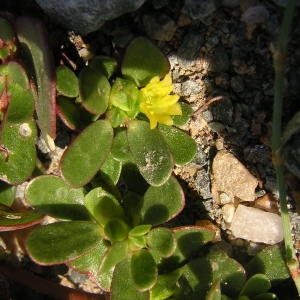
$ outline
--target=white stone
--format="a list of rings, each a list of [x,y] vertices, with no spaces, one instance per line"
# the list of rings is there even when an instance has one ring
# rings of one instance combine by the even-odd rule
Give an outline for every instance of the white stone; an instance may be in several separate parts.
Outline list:
[[[226,193],[222,192],[219,194],[219,196],[220,204],[223,205],[227,204],[232,202],[232,200]]]
[[[282,241],[283,239],[283,231],[281,217],[277,214],[266,212],[256,208],[239,205],[235,213],[231,224],[230,229],[235,238],[240,238],[248,240],[272,245]]]
[[[233,219],[235,211],[235,209],[234,204],[225,204],[222,208],[222,212],[223,218],[226,223],[231,223]]]

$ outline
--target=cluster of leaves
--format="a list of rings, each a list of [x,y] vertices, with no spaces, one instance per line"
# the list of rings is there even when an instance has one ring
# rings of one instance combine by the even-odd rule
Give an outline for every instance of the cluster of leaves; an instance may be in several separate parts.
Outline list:
[[[185,204],[184,194],[172,171],[175,164],[186,164],[192,160],[196,152],[196,143],[179,127],[187,122],[191,111],[188,105],[175,103],[178,99],[172,95],[168,79],[169,63],[161,51],[146,39],[137,38],[127,48],[120,69],[113,58],[100,56],[93,59],[77,75],[64,65],[58,67],[55,74],[41,24],[35,20],[23,17],[16,20],[17,40],[9,21],[0,18],[0,59],[0,107],[1,117],[0,140],[0,172],[1,186],[0,231],[24,228],[40,222],[45,215],[55,218],[56,222],[35,228],[28,237],[26,244],[30,257],[40,265],[65,264],[91,276],[103,290],[111,293],[111,299],[150,299],[154,300],[173,299],[276,299],[275,295],[269,292],[274,272],[283,280],[288,276],[278,248],[267,249],[265,253],[273,255],[273,262],[268,266],[258,255],[246,268],[249,274],[255,274],[247,280],[245,268],[217,247],[205,247],[215,241],[215,232],[199,226],[184,226],[176,228],[162,226],[181,212]],[[68,128],[79,134],[67,148],[60,162],[61,176],[35,174],[37,157],[35,145],[38,129],[51,151],[54,146],[56,112]],[[15,193],[15,186],[30,179],[25,192],[25,197],[32,209],[25,212],[16,212],[11,209]],[[149,110],[141,110],[141,101],[152,101]],[[155,99],[143,99],[143,89],[147,89],[147,96]],[[25,69],[19,62],[20,58],[28,63]],[[165,103],[157,103],[160,96],[164,96]],[[117,189],[121,181],[123,189]],[[18,43],[23,52],[17,50]],[[174,116],[179,110],[183,114]]]

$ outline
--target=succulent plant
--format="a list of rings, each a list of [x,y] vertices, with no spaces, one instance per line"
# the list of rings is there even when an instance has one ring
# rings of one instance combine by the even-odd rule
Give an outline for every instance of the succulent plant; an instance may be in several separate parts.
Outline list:
[[[195,226],[180,228],[174,230],[158,226],[176,216],[184,207],[184,196],[180,186],[174,177],[170,177],[167,182],[159,187],[149,186],[143,196],[130,192],[123,197],[100,187],[93,188],[85,194],[83,188],[70,188],[61,178],[51,175],[43,175],[32,180],[27,187],[25,195],[28,202],[34,207],[46,214],[60,219],[61,221],[37,228],[30,235],[27,241],[27,248],[32,259],[40,264],[52,264],[65,263],[74,268],[91,275],[103,290],[112,292],[112,299],[129,299],[135,295],[148,294],[158,281],[162,284],[160,277],[163,271],[159,266],[163,260],[169,260],[173,255],[181,257],[187,254],[176,246],[183,239],[189,240],[189,234],[198,235],[198,240],[193,242],[199,247],[213,239],[214,233]],[[124,276],[133,282],[125,298],[119,294]]]
[[[180,101],[179,96],[174,94],[169,63],[167,59],[157,47],[145,38],[138,38],[129,43],[120,67],[114,57],[96,56],[76,74],[68,67],[62,64],[55,69],[46,40],[42,23],[32,18],[21,17],[12,25],[5,19],[0,19],[0,231],[10,231],[25,228],[40,223],[46,215],[53,217],[56,222],[34,228],[26,241],[26,247],[32,260],[42,265],[63,264],[90,275],[103,290],[109,292],[113,300],[149,299],[153,300],[174,299],[276,299],[276,295],[268,290],[279,280],[284,280],[288,275],[278,247],[268,248],[253,258],[245,268],[216,246],[209,247],[215,240],[215,232],[210,229],[192,225],[170,228],[169,222],[183,210],[185,203],[184,193],[173,173],[174,164],[183,165],[192,160],[196,152],[196,142],[181,128],[188,120],[193,111],[189,105]],[[55,148],[56,126],[56,113],[64,123],[76,136],[64,152],[59,167],[60,175],[36,175],[36,169],[40,169],[35,146],[38,130],[51,151]],[[17,184],[29,181],[24,196],[31,207],[26,211],[14,211],[13,206]],[[273,255],[273,264],[261,263],[267,255]]]
[[[111,151],[112,158],[123,163],[130,161],[135,164],[146,181],[153,186],[159,186],[165,183],[170,177],[175,164],[185,164],[192,160],[196,152],[196,144],[190,136],[178,127],[188,121],[191,111],[185,103],[178,103],[179,96],[172,94],[173,87],[169,73],[169,63],[160,50],[146,39],[138,38],[131,42],[126,51],[121,67],[122,74],[117,74],[117,63],[111,58],[100,56],[93,58],[88,67],[83,68],[77,81],[71,71],[61,66],[57,69],[59,93],[58,104],[59,114],[65,124],[72,130],[77,130],[81,128],[80,116],[85,114],[83,123],[96,119],[100,116],[110,122],[113,132],[112,148],[101,151],[103,155],[107,154]],[[73,176],[82,177],[81,168],[72,169]],[[65,157],[62,161],[62,172],[65,177]],[[125,156],[119,149],[123,149],[129,154]],[[77,139],[70,148],[76,148]],[[147,58],[140,54],[148,52]],[[88,145],[90,151],[95,145]],[[98,156],[100,166],[102,161]],[[96,174],[96,168],[91,174]],[[69,85],[73,81],[73,87]],[[99,138],[99,144],[103,144]],[[106,145],[110,145],[109,139]]]

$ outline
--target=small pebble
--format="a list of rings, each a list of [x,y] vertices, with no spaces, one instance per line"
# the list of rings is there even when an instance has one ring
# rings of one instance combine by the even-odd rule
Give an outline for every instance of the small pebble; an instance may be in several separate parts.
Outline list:
[[[196,180],[195,178],[195,184],[196,188],[203,199],[207,199],[211,198],[210,181],[210,177],[208,172],[203,168],[197,172]]]
[[[143,25],[144,23],[145,30],[148,36],[156,40],[165,41],[169,41],[172,39],[177,28],[177,26],[173,19],[171,19],[168,15],[164,14],[149,14],[143,16]]]
[[[244,91],[244,85],[243,78],[241,76],[237,75],[238,76],[233,76],[230,81],[230,83],[232,90],[236,93],[240,93]]]
[[[261,209],[262,209],[269,212],[278,213],[278,202],[277,200],[272,194],[268,193],[263,196],[256,199],[255,202],[254,207]]]
[[[237,208],[232,221],[230,229],[236,238],[240,238],[258,243],[263,243],[272,245],[281,242],[283,239],[283,231],[281,217],[276,214],[263,211],[259,209],[242,205],[239,205]]]
[[[248,25],[256,24],[261,23],[266,23],[269,17],[269,13],[267,9],[262,5],[257,5],[255,6],[250,6],[243,14],[241,20],[245,22]]]
[[[225,193],[231,198],[231,202],[234,202],[234,200],[247,201],[255,201],[255,190],[259,182],[234,155],[229,152],[224,150],[217,153],[213,161],[212,168],[212,193],[214,200],[218,203],[220,203],[220,194]]]
[[[197,20],[202,20],[206,18],[211,15],[216,10],[215,1],[213,0],[200,0],[202,1],[196,0],[185,0],[185,3],[183,8],[183,12],[190,16],[192,19]]]
[[[223,216],[224,221],[229,224],[232,222],[235,211],[235,207],[234,204],[230,203],[227,203],[229,204],[225,204],[222,208]]]
[[[220,203],[221,205],[225,205],[231,203],[232,203],[232,198],[227,195],[227,194],[223,192],[219,194]]]
[[[199,85],[196,81],[192,80],[187,80],[181,84],[181,91],[182,95],[186,96],[190,96],[192,94],[198,94],[200,91],[201,90]]]
[[[216,48],[211,58],[210,57],[211,64],[210,62],[210,67],[209,71],[214,72],[223,72],[228,71],[230,64],[229,58],[227,52],[225,48],[221,46],[220,46]]]

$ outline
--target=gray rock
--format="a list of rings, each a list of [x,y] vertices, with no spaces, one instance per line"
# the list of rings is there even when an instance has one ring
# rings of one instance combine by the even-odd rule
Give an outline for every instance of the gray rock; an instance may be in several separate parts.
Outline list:
[[[207,123],[212,122],[213,122],[214,118],[214,117],[211,111],[210,110],[206,110],[202,112],[202,117]]]
[[[241,18],[242,21],[249,25],[253,24],[266,23],[269,18],[269,13],[267,9],[262,5],[258,5],[254,6],[250,6],[243,14]]]
[[[198,149],[196,154],[194,158],[190,164],[195,165],[198,167],[203,167],[208,164],[208,154],[204,151],[200,145],[198,145]]]
[[[177,52],[177,57],[178,57],[177,61],[181,68],[188,69],[188,68],[196,63],[196,59],[197,53],[199,50],[203,45],[203,36],[201,33],[193,31],[194,30],[189,30],[187,34],[185,35],[179,48]]]
[[[210,16],[216,9],[216,8],[214,0],[185,0],[185,4],[183,8],[183,12],[195,20],[201,20],[201,21]]]
[[[224,47],[220,46],[218,46],[215,50],[213,54],[210,58],[210,64],[209,71],[212,72],[223,72],[228,70],[230,65],[230,61],[226,50]]]
[[[65,1],[57,0],[35,0],[38,4],[53,20],[66,28],[73,30],[83,35],[85,35],[91,32],[98,30],[107,20],[111,20],[121,15],[134,11],[140,7],[146,0],[63,0]]]
[[[183,82],[181,86],[181,93],[185,96],[189,96],[193,94],[198,94],[200,91],[201,90],[199,85],[196,81],[192,80],[188,80],[184,82]]]
[[[244,89],[244,85],[243,78],[241,76],[237,75],[235,76],[233,76],[230,81],[231,86],[232,90],[236,93],[241,93]]]
[[[209,173],[204,169],[200,169],[197,173],[196,179],[195,180],[195,184],[196,188],[203,199],[207,199],[211,198],[211,194],[210,183],[211,185]]]
[[[216,85],[223,88],[227,89],[229,87],[230,79],[229,74],[225,73],[220,73],[219,75],[215,76],[215,79],[214,80]]]
[[[168,15],[164,14],[149,14],[143,16],[143,22],[147,35],[153,39],[163,41],[169,41],[172,39],[175,32],[177,28],[177,26],[173,19],[171,19]]]
[[[233,106],[232,102],[229,97],[224,97],[222,100],[218,101],[215,102],[210,105],[209,110],[212,114],[214,122],[215,121],[220,121],[220,122],[225,124],[226,125],[231,125],[233,120]]]

